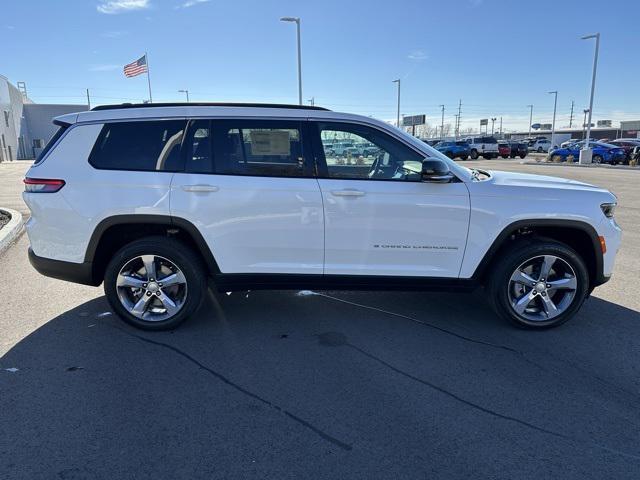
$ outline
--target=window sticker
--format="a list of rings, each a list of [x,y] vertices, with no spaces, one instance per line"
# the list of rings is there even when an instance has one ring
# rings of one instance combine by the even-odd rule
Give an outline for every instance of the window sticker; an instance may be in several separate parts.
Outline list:
[[[251,144],[251,155],[257,155],[285,156],[290,155],[290,132],[286,130],[253,130],[250,132]]]

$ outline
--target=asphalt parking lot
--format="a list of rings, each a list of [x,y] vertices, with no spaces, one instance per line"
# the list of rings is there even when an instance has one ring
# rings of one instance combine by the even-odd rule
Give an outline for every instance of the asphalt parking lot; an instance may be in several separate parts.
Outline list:
[[[28,265],[26,235],[0,257],[0,478],[225,478],[338,478],[342,479],[403,478],[630,478],[640,478],[640,304],[640,172],[616,169],[521,165],[518,160],[469,161],[468,165],[561,176],[606,186],[620,197],[617,217],[625,232],[613,280],[595,291],[577,318],[557,329],[544,332],[521,331],[504,324],[483,301],[483,293],[251,292],[209,296],[198,313],[175,332],[142,333],[121,323],[113,315],[100,289],[69,284],[40,276]],[[14,198],[8,193],[22,173],[3,171],[0,164],[0,198]]]

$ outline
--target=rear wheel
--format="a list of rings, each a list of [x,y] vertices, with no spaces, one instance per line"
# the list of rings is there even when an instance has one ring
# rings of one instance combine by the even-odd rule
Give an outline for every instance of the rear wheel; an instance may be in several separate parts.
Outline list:
[[[468,157],[467,155],[462,155],[458,158],[460,158],[460,160],[465,161],[469,158]]]
[[[538,147],[537,152],[539,153],[543,153],[543,149],[542,147]]]
[[[175,328],[193,313],[199,305],[206,289],[206,276],[198,256],[184,244],[174,239],[163,237],[147,237],[124,246],[113,257],[106,269],[104,281],[104,289],[108,300],[114,310],[124,321],[138,328],[149,330],[161,330]]]
[[[523,159],[526,157],[526,154],[520,154],[520,158]]]
[[[592,159],[593,163],[597,164],[601,164],[603,159],[601,155],[594,155]]]
[[[558,154],[555,154],[551,156],[551,161],[555,163],[559,163],[562,162],[562,156]]]
[[[562,243],[547,239],[536,237],[531,240],[521,241],[512,246],[496,265],[495,272],[491,272],[490,288],[492,305],[498,314],[521,328],[542,329],[554,327],[567,321],[577,313],[585,299],[589,288],[589,279],[587,269],[583,260],[574,250]]]

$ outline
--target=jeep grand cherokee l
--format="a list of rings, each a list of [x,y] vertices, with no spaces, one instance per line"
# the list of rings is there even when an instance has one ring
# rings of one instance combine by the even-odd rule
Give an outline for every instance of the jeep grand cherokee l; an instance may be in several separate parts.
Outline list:
[[[29,257],[33,266],[44,275],[96,286],[103,283],[106,296],[115,312],[132,325],[147,329],[173,328],[196,311],[210,280],[219,291],[265,288],[278,289],[469,289],[484,286],[497,313],[521,327],[544,328],[559,325],[574,315],[592,290],[609,279],[622,234],[613,217],[617,198],[606,190],[580,182],[544,176],[466,169],[421,141],[379,120],[313,107],[247,104],[124,104],[55,118],[59,130],[25,177],[24,198],[32,214],[26,225],[30,241]],[[375,153],[349,165],[326,147],[337,139],[375,145]]]

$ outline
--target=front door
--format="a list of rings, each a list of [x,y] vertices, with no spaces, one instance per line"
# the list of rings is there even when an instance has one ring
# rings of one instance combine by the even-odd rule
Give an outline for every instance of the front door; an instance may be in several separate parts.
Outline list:
[[[307,159],[307,148],[300,123],[295,121],[241,120],[192,120],[183,147],[185,162],[184,173],[175,173],[171,189],[171,214],[192,222],[204,237],[222,273],[275,273],[322,274],[324,241],[322,200],[318,183],[314,177],[312,165]]]
[[[325,274],[445,277],[458,277],[466,243],[470,211],[469,194],[463,182],[441,184],[421,182],[421,164],[424,156],[378,128],[358,124],[318,122],[314,144],[317,160],[320,166],[320,185],[324,202],[325,220]],[[324,145],[334,144],[339,141],[353,141],[354,148],[339,154]]]

